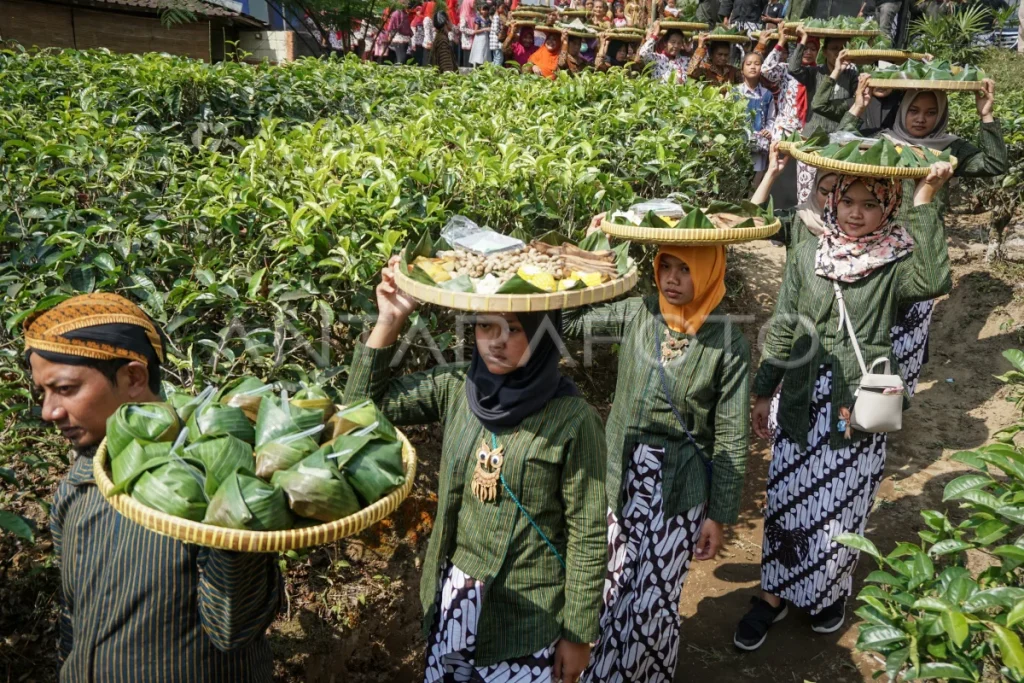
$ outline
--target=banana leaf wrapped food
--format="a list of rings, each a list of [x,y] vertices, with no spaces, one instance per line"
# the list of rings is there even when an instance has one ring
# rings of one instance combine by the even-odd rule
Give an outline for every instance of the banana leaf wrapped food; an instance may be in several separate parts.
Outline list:
[[[130,443],[115,456],[110,456],[110,463],[113,483],[118,486],[130,481],[152,461],[167,459],[170,454],[173,444],[169,442],[159,442],[151,443],[135,439]]]
[[[233,381],[224,386],[214,397],[215,401],[227,406],[240,408],[251,422],[256,422],[259,408],[264,395],[273,390],[273,385],[268,385],[256,377],[246,376]]]
[[[199,463],[187,461],[176,454],[175,449],[180,447],[181,439],[169,449],[168,457],[150,459],[139,469],[115,487],[114,492],[129,491],[132,497],[144,505],[167,514],[199,522],[205,517],[207,506],[207,496],[204,490],[205,477],[202,471],[195,466]]]
[[[190,442],[197,442],[204,435],[214,436],[225,435],[233,436],[247,443],[253,443],[255,436],[253,426],[241,408],[225,405],[212,401],[208,401],[196,409],[189,418],[187,423]]]
[[[181,428],[181,423],[175,410],[169,403],[149,403],[139,404],[123,404],[107,421],[107,447],[111,458],[115,457],[134,440],[138,440],[149,443],[158,442],[172,442],[176,439]]]
[[[324,423],[324,411],[320,409],[308,409],[292,405],[288,398],[287,392],[282,391],[280,398],[266,396],[261,402],[255,425],[255,445],[258,451],[260,447],[279,437],[304,431]]]
[[[319,445],[314,436],[324,429],[322,424],[300,432],[289,433],[276,437],[258,446],[255,452],[256,458],[256,474],[265,479],[270,479],[275,472],[288,469],[297,464],[309,455],[318,449]]]
[[[373,504],[404,483],[405,479],[402,458],[402,444],[398,441],[392,441],[379,437],[372,433],[364,434],[358,433],[340,436],[331,443],[332,457],[336,461],[336,465],[365,505]]]
[[[289,469],[276,471],[270,481],[284,490],[292,510],[299,516],[326,522],[331,522],[357,512],[362,506],[354,490],[340,471],[334,461],[326,457],[334,451],[332,446],[324,446]]]
[[[328,420],[326,441],[330,442],[340,436],[364,429],[371,429],[379,438],[390,441],[397,441],[397,433],[393,425],[371,400],[367,399],[351,406],[342,408]]]
[[[317,385],[305,386],[291,398],[291,406],[309,410],[322,410],[325,421],[333,415],[335,409],[334,402],[324,389]]]
[[[279,486],[266,482],[255,476],[239,470],[232,473],[223,481],[209,501],[203,523],[229,528],[259,531],[270,531],[288,529],[294,525],[294,519],[283,490]]]
[[[201,462],[205,471],[205,491],[208,496],[212,496],[223,481],[236,471],[242,471],[249,474],[254,474],[255,464],[252,447],[245,442],[231,435],[220,435],[216,436],[204,435],[197,441],[184,448],[185,457]]]

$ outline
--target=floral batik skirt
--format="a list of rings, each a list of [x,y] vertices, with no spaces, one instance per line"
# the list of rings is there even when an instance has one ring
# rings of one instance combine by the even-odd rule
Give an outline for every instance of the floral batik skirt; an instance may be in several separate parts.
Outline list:
[[[555,643],[533,654],[504,661],[488,666],[476,666],[474,661],[478,620],[484,598],[485,588],[483,583],[467,575],[453,564],[449,564],[443,575],[437,599],[437,619],[429,635],[425,676],[425,683],[551,683],[553,674]]]
[[[705,517],[707,503],[702,503],[679,515],[665,516],[662,492],[664,449],[641,444],[636,447],[624,476],[624,501],[621,520],[609,510],[609,566],[605,585],[600,638],[593,652],[590,665],[581,678],[585,683],[671,683],[674,677],[679,649],[681,617],[678,609],[683,586]]]
[[[809,433],[805,443],[794,442],[777,425],[778,393],[774,399],[771,412],[775,433],[768,482],[761,569],[762,589],[786,600],[813,615],[851,594],[853,574],[860,552],[834,541],[834,536],[845,533],[862,534],[883,475],[886,453],[886,434],[874,434],[840,450],[829,446],[832,421],[831,391],[832,371],[823,365],[819,370],[810,407],[811,417]]]

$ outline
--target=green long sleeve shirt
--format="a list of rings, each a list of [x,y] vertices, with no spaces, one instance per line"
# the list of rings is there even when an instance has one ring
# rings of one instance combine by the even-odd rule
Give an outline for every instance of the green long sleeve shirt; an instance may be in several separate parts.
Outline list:
[[[713,474],[709,492],[705,465],[674,414],[663,389],[657,359],[666,327],[661,320],[657,295],[645,298],[635,297],[612,303],[566,311],[563,325],[566,336],[584,338],[590,343],[620,343],[615,397],[607,425],[608,461],[607,488],[610,508],[621,512],[622,475],[625,463],[638,443],[665,447],[663,494],[666,515],[676,515],[707,500],[709,518],[722,523],[733,523],[737,520],[749,445],[749,346],[741,331],[719,307],[694,335],[670,333],[690,341],[686,355],[664,363],[673,402],[701,450],[713,463]]]
[[[347,405],[369,396],[397,426],[441,422],[444,428],[438,487],[438,511],[421,578],[420,595],[425,615],[423,631],[428,632],[435,619],[435,602],[442,570],[448,561],[487,586],[478,622],[475,664],[485,666],[540,650],[560,638],[583,644],[597,640],[607,557],[607,528],[605,482],[605,439],[600,417],[581,397],[557,397],[514,428],[495,435],[505,454],[501,472],[509,488],[565,561],[565,567],[501,484],[494,502],[481,502],[471,491],[472,478],[481,444],[491,444],[491,435],[471,412],[465,390],[467,364],[450,365],[391,379],[389,369],[395,347],[374,349],[357,345],[345,393]]]
[[[803,65],[803,57],[807,47],[798,43],[792,45],[788,62],[789,73],[806,88],[808,101],[813,103],[804,128],[805,136],[820,130],[831,133],[839,127],[844,113],[852,105],[858,80],[858,71],[852,68],[845,69],[837,80],[832,78],[826,66],[822,65],[808,66]]]
[[[851,342],[840,322],[838,306],[831,281],[815,274],[815,256],[818,240],[803,240],[789,252],[783,281],[762,353],[762,360],[754,381],[753,391],[757,396],[770,397],[782,381],[779,423],[788,436],[798,443],[807,438],[810,421],[809,410],[819,365],[830,365],[833,373],[831,400],[833,407],[831,446],[839,448],[867,435],[855,431],[849,441],[838,427],[838,406],[852,407],[861,372]],[[842,283],[845,301],[865,360],[869,365],[875,358],[888,357],[894,373],[899,366],[892,352],[890,333],[900,306],[937,297],[950,291],[952,284],[945,236],[936,205],[929,204],[912,208],[908,213],[908,227],[916,245],[909,256],[885,266],[854,283]]]
[[[59,642],[61,683],[202,683],[271,682],[273,671],[272,656],[265,634],[281,605],[281,582],[276,555],[235,553],[186,544],[151,531],[121,516],[110,506],[93,482],[93,457],[84,453],[75,456],[67,478],[59,485],[51,512],[51,529],[62,578]]]

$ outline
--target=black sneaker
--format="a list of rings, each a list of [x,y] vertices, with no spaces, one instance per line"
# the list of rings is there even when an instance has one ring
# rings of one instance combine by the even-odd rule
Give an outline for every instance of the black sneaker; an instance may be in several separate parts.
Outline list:
[[[813,631],[819,633],[825,634],[834,632],[841,628],[845,620],[845,598],[842,598],[811,617]]]
[[[753,606],[741,620],[734,635],[734,644],[739,648],[746,651],[755,651],[765,642],[768,631],[772,625],[784,619],[788,613],[788,603],[784,599],[777,608],[773,607],[766,601],[758,597],[754,597],[750,599]]]

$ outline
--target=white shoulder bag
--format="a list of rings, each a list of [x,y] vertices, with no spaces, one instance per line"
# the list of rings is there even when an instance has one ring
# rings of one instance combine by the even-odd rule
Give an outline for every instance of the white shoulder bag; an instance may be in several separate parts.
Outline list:
[[[855,393],[855,403],[851,414],[850,423],[853,428],[867,433],[883,433],[901,430],[904,393],[904,383],[901,375],[891,373],[890,362],[887,356],[875,359],[869,369],[865,364],[852,322],[847,311],[841,288],[838,283],[833,282],[840,313],[840,327],[845,325],[862,372],[861,382]],[[873,372],[879,364],[884,364],[884,370],[880,373]]]

